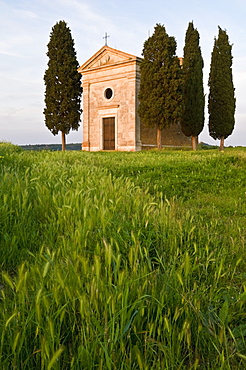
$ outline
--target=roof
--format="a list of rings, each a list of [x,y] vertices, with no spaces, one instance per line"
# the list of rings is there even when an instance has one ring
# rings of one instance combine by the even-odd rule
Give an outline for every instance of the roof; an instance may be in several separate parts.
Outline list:
[[[106,45],[99,50],[89,59],[80,67],[78,68],[78,72],[82,73],[83,74],[84,72],[107,67],[114,65],[119,65],[124,63],[141,62],[142,59],[136,56],[112,48]]]

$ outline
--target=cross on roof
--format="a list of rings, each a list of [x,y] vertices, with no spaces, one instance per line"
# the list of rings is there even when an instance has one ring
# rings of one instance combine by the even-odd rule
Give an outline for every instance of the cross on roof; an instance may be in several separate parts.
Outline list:
[[[111,36],[107,35],[107,32],[105,32],[105,36],[102,38],[105,39],[105,46],[107,46],[107,39]]]

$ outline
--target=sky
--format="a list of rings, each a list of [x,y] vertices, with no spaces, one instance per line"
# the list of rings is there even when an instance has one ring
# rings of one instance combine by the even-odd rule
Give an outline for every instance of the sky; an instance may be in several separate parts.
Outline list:
[[[232,69],[236,100],[235,127],[233,133],[225,141],[225,146],[246,146],[246,28],[246,0],[175,0],[57,0],[0,0],[0,142],[4,141],[19,145],[61,143],[61,138],[59,134],[55,136],[45,126],[43,113],[44,107],[44,94],[45,88],[43,78],[47,66],[48,58],[46,53],[52,27],[60,20],[64,20],[70,29],[75,45],[79,66],[86,61],[104,45],[103,35],[108,32],[108,46],[141,57],[144,41],[153,33],[155,25],[159,23],[164,25],[168,34],[175,37],[177,44],[177,55],[182,58],[186,30],[189,22],[193,22],[200,35],[200,43],[204,64],[204,89],[206,96],[204,128],[198,139],[209,144],[218,145],[220,141],[212,139],[209,135],[208,130],[207,98],[209,93],[208,81],[211,58],[214,42],[214,38],[218,36],[218,26],[226,30],[232,47],[233,63]],[[78,131],[71,131],[67,138],[68,143],[82,143],[82,124]]]

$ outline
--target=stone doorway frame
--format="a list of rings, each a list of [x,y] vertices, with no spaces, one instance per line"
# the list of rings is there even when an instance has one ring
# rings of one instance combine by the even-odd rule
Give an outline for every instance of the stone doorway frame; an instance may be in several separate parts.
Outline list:
[[[107,118],[114,117],[115,119],[115,150],[118,150],[118,105],[114,105],[116,106],[106,107],[100,107],[99,110],[98,122],[99,128],[100,142],[100,146],[99,150],[104,150],[104,142],[103,123],[103,118]]]

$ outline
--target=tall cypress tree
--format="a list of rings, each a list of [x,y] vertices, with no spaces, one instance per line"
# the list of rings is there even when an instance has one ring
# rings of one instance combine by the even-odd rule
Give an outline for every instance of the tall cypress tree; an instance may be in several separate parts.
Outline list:
[[[196,28],[194,29],[193,22],[190,21],[186,34],[184,50],[183,69],[183,111],[181,121],[181,128],[184,134],[192,137],[192,146],[194,151],[196,147],[197,138],[203,129],[204,125],[204,113],[205,99],[203,85],[203,60],[199,43],[199,34]]]
[[[142,123],[149,127],[157,127],[157,145],[158,149],[162,149],[161,138],[162,129],[179,120],[180,116],[180,104],[182,99],[181,82],[181,70],[179,58],[176,55],[176,41],[174,37],[167,35],[164,25],[156,24],[153,35],[145,41],[142,54],[144,58],[140,66],[141,73],[141,77],[139,97],[139,108],[138,110]]]
[[[215,37],[214,45],[212,53],[209,80],[208,84],[210,88],[208,104],[209,120],[209,133],[212,138],[216,139],[220,139],[220,150],[224,150],[224,141],[233,131],[235,123],[235,108],[236,106],[235,91],[233,83],[232,70],[232,45],[230,45],[228,36],[225,30],[222,30],[219,26],[219,32],[217,40]]]
[[[74,42],[71,35],[71,32],[64,21],[60,21],[53,26],[48,45],[48,49],[47,56],[49,57],[48,68],[45,72],[44,79],[46,87],[45,96],[45,107],[44,112],[46,125],[53,135],[57,135],[59,131],[62,133],[62,150],[65,150],[66,144],[65,136],[72,130],[78,130],[79,126],[80,118],[82,111],[80,107],[82,90],[81,85],[81,75],[77,71],[79,66],[76,57],[76,53],[74,47]]]

